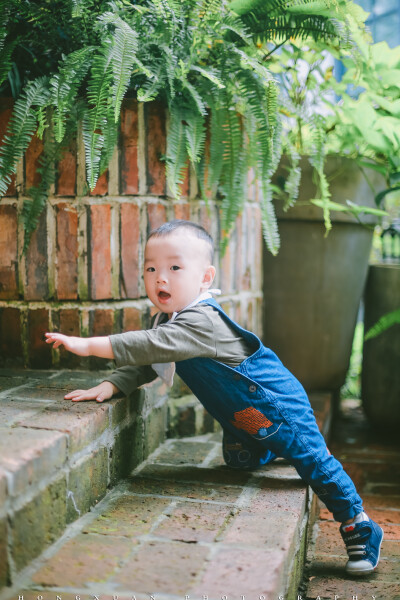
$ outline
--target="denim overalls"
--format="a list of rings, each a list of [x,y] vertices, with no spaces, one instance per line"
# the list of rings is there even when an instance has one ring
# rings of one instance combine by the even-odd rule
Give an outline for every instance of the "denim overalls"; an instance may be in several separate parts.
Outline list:
[[[253,468],[269,462],[278,456],[287,459],[296,469],[303,480],[308,483],[331,512],[337,521],[346,521],[362,511],[362,501],[356,491],[354,484],[341,465],[330,453],[316,423],[314,415],[306,393],[300,383],[283,365],[274,352],[264,346],[256,335],[242,328],[230,319],[214,299],[208,299],[201,302],[214,307],[229,324],[255,348],[255,352],[234,369],[211,358],[198,357],[176,362],[176,371],[208,411],[223,427],[226,440],[224,458],[229,465],[229,443],[239,442],[238,446],[243,448],[243,466]],[[232,466],[241,467],[236,457]]]

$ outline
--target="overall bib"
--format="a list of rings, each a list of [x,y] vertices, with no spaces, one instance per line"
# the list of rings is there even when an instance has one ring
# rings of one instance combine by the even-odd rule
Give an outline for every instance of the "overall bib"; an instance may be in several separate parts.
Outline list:
[[[236,442],[244,449],[244,464],[254,468],[267,463],[279,456],[288,460],[296,469],[300,476],[315,492],[333,514],[335,520],[340,521],[351,519],[362,511],[362,502],[352,481],[339,462],[329,452],[315,420],[314,414],[305,391],[299,382],[283,365],[274,352],[264,346],[259,338],[230,319],[215,300],[211,298],[201,302],[211,306],[256,350],[235,369],[213,359],[200,357],[176,362],[176,371],[208,411],[222,426],[226,440],[225,449]],[[223,454],[229,465],[229,450]]]

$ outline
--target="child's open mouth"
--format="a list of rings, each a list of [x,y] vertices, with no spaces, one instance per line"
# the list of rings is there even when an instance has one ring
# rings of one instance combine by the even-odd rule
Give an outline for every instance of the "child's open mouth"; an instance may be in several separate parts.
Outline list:
[[[171,296],[170,294],[164,291],[160,291],[158,294],[158,299],[159,297],[160,301],[167,301]]]

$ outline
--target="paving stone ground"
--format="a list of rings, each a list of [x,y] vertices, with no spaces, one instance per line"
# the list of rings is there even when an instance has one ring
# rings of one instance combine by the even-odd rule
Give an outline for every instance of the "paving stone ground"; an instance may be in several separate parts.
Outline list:
[[[376,431],[366,420],[360,403],[355,400],[342,401],[340,414],[335,421],[330,446],[331,451],[342,463],[355,482],[358,490],[364,501],[366,512],[384,528],[384,540],[382,545],[380,565],[372,575],[356,580],[343,575],[343,545],[338,529],[338,525],[332,519],[330,513],[320,504],[319,516],[313,529],[313,537],[309,549],[306,566],[306,582],[301,596],[305,600],[400,600],[400,439],[398,435]]]
[[[292,467],[281,459],[253,473],[229,469],[222,462],[220,432],[192,438],[170,439],[151,455],[133,474],[118,485],[90,512],[73,523],[62,537],[20,574],[17,585],[0,595],[0,600],[113,600],[117,595],[120,600],[136,599],[175,600],[209,599],[250,600],[274,600],[287,589],[290,573],[299,568],[295,563],[299,554],[300,540],[304,543],[309,513],[309,492]]]

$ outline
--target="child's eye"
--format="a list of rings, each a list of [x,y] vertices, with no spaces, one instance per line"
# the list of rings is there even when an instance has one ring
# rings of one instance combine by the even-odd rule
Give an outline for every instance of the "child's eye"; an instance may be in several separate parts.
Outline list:
[[[145,270],[148,272],[155,272],[155,268],[153,267],[149,267]]]
[[[176,265],[173,265],[171,268],[172,271],[176,271],[180,269],[180,267]]]

